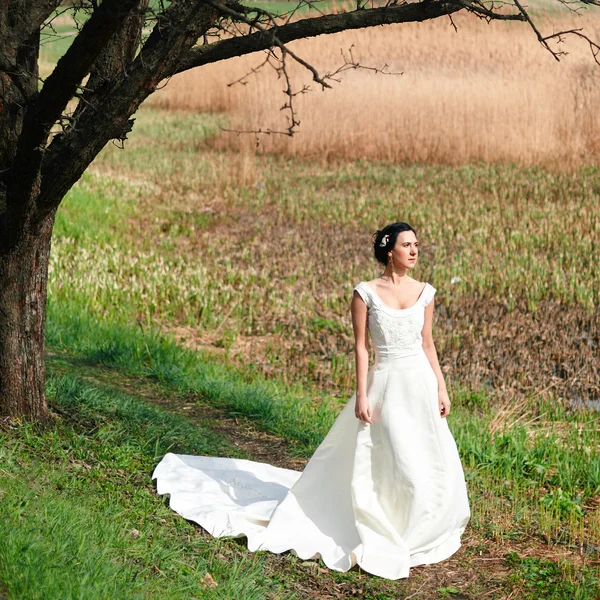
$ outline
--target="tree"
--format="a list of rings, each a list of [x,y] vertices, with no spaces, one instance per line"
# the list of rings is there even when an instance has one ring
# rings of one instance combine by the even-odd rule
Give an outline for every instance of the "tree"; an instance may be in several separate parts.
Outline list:
[[[293,40],[352,29],[433,19],[465,11],[485,20],[512,20],[528,22],[538,40],[558,60],[561,55],[551,44],[570,34],[585,38],[597,63],[600,48],[577,29],[543,36],[518,0],[419,0],[412,2],[357,0],[354,10],[341,14],[331,14],[299,19],[297,10],[313,0],[301,0],[287,16],[280,17],[234,0],[76,0],[69,7],[61,6],[61,0],[0,0],[0,414],[41,420],[48,414],[44,392],[44,343],[48,266],[54,217],[62,199],[109,140],[125,140],[133,125],[132,117],[142,102],[165,80],[175,74],[213,62],[262,50],[278,62],[287,82],[290,136],[297,124],[292,107],[293,93],[286,69],[286,60],[295,60],[311,71],[314,81],[328,88],[328,79],[286,47]],[[38,63],[41,34],[63,10],[84,11],[86,16],[71,46],[45,81],[39,78]],[[581,0],[587,4],[599,4],[598,0]]]

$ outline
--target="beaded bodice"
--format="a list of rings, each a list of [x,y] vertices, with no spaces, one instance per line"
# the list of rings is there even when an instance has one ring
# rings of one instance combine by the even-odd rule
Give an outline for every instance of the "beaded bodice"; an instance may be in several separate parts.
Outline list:
[[[428,283],[425,284],[421,293],[415,304],[405,309],[393,308],[385,304],[369,283],[362,281],[354,288],[359,294],[368,308],[368,327],[372,342],[378,359],[388,357],[395,358],[414,354],[422,350],[422,330],[424,323],[424,309],[431,301],[435,295],[436,289]]]

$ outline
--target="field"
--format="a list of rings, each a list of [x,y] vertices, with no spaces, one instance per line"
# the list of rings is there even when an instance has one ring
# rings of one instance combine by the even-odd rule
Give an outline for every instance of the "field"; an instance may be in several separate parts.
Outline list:
[[[249,79],[248,85],[226,88],[260,58],[235,61],[170,81],[139,113],[125,149],[107,147],[64,201],[57,218],[52,255],[48,312],[48,392],[54,420],[44,427],[11,421],[0,428],[0,595],[9,598],[302,598],[592,600],[600,597],[600,370],[598,365],[600,280],[596,262],[600,237],[597,102],[598,69],[581,48],[556,66],[525,29],[458,21],[459,33],[442,23],[323,39],[295,48],[326,69],[353,42],[362,63],[379,65],[396,39],[389,70],[404,70],[402,77],[354,71],[332,90],[303,95],[298,107],[302,123],[297,137],[269,136],[259,142],[221,130],[282,126],[269,120],[283,100],[267,71]],[[384,223],[400,218],[418,230],[423,251],[414,276],[437,287],[434,335],[454,405],[449,420],[465,469],[473,514],[462,548],[450,561],[412,571],[410,579],[391,583],[357,571],[341,575],[289,555],[247,554],[243,541],[214,540],[172,513],[149,481],[152,468],[166,451],[248,457],[300,470],[354,390],[350,305],[352,287],[379,274],[370,250],[371,234]]]
[[[475,18],[459,15],[451,22],[447,19],[350,32],[295,42],[290,48],[324,75],[346,69],[328,81],[333,88],[323,92],[310,73],[298,65],[288,65],[297,95],[293,100],[300,125],[296,136],[276,135],[260,137],[258,151],[307,158],[338,158],[459,165],[478,161],[541,165],[564,169],[597,164],[600,150],[600,128],[596,114],[600,99],[599,66],[593,60],[586,41],[568,37],[551,47],[566,54],[559,62],[540,47],[528,25],[497,22],[488,25]],[[251,74],[265,60],[262,54],[233,59],[174,77],[169,84],[149,101],[152,106],[177,110],[227,112],[229,129],[287,131],[290,111],[280,109],[288,100],[282,92],[286,82],[268,65]],[[582,10],[576,17],[565,9],[554,14],[540,13],[538,25],[546,33],[581,27],[593,38],[600,38],[600,20],[595,12]],[[219,136],[216,147],[256,152],[257,139],[251,135]],[[376,73],[372,69],[382,69],[389,74]],[[365,67],[354,69],[347,62]],[[305,85],[312,91],[300,93]]]

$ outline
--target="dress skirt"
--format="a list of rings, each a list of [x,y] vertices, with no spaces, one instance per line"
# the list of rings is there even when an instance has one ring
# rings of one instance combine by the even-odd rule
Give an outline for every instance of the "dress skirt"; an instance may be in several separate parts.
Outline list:
[[[355,416],[355,395],[350,399],[302,472],[298,472],[249,460],[166,454],[153,473],[159,494],[170,494],[170,507],[186,519],[197,523],[214,536],[247,536],[249,551],[267,550],[278,554],[290,550],[303,559],[321,558],[329,569],[345,572],[357,564],[367,572],[390,579],[407,578],[411,566],[439,562],[456,553],[470,514],[464,475],[456,445],[445,418],[439,414],[437,381],[424,350],[406,356],[391,358],[381,358],[369,369],[367,389],[373,424],[362,423]]]

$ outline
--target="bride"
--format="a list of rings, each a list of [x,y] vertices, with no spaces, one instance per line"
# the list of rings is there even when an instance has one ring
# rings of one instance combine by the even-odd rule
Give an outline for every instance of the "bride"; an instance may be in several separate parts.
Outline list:
[[[446,421],[451,406],[432,337],[435,288],[408,276],[418,259],[419,246],[415,230],[406,223],[391,223],[374,235],[374,257],[386,268],[380,277],[368,282],[362,281],[354,289],[351,308],[355,344],[356,390],[302,473],[244,459],[166,454],[153,473],[159,494],[170,494],[170,506],[183,517],[199,524],[214,536],[247,536],[249,551],[266,550],[276,553],[292,550],[302,559],[321,558],[330,569],[346,571],[357,564],[367,572],[390,579],[407,578],[411,566],[440,562],[456,552],[470,515],[464,474],[455,443]],[[368,335],[375,349],[375,363],[369,368]]]

